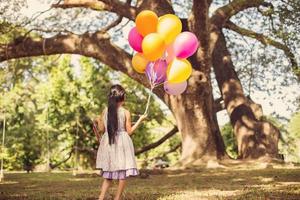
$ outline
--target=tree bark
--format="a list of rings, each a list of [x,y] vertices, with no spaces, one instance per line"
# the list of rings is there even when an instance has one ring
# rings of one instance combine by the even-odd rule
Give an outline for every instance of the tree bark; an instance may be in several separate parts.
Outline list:
[[[244,95],[243,89],[240,81],[234,69],[234,66],[231,59],[230,54],[226,46],[225,38],[222,32],[220,33],[213,52],[213,57],[212,61],[214,70],[220,91],[224,100],[225,106],[230,117],[231,123],[233,127],[238,147],[238,157],[242,159],[248,158],[253,159],[267,156],[273,158],[277,158],[278,154],[278,141],[280,136],[280,132],[273,124],[262,119],[262,111],[261,106],[255,103]]]
[[[214,160],[222,157],[225,153],[224,145],[222,139],[220,142],[220,135],[219,131],[215,129],[217,125],[212,116],[212,104],[211,91],[209,87],[206,87],[210,84],[205,76],[199,72],[194,71],[192,76],[189,80],[188,87],[184,94],[175,96],[168,97],[167,104],[168,104],[176,119],[178,128],[182,136],[182,144],[181,165],[196,165],[204,163],[210,160]]]

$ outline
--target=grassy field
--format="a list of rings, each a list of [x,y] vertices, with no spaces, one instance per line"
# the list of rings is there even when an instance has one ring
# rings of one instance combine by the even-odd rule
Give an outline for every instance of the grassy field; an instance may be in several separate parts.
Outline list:
[[[265,200],[280,199],[284,200],[291,199],[300,199],[300,168],[294,168],[289,169],[285,168],[257,169],[238,169],[201,169],[169,171],[151,173],[148,178],[130,178],[123,199],[126,200],[181,200],[222,199],[239,199],[243,200],[250,199],[260,199]],[[23,173],[12,173],[6,174],[4,182],[0,183],[0,200],[21,199],[26,199],[30,200],[39,199],[62,199],[71,200],[76,199],[93,200],[97,199],[100,184],[102,180],[98,175],[92,172],[74,176],[69,172],[56,172],[51,173],[33,173],[29,174]],[[116,183],[114,183],[108,195],[107,199],[113,199],[113,193],[116,189]]]

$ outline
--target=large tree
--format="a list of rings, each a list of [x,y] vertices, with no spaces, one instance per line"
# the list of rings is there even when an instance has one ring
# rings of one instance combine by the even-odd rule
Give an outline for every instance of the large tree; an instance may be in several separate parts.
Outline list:
[[[222,107],[218,103],[223,101],[233,126],[238,146],[238,153],[240,158],[258,158],[264,156],[276,157],[278,153],[277,145],[280,133],[276,127],[269,122],[263,120],[261,107],[244,94],[243,88],[234,66],[224,33],[226,28],[247,37],[251,37],[265,45],[271,45],[283,51],[290,61],[294,73],[299,77],[299,70],[296,59],[292,50],[288,48],[286,40],[273,38],[239,26],[231,20],[246,11],[263,13],[261,17],[271,16],[275,6],[281,5],[279,1],[274,5],[264,0],[235,0],[229,1],[195,0],[191,2],[184,2],[192,7],[183,15],[189,17],[181,19],[185,30],[194,32],[200,41],[200,46],[197,52],[190,60],[193,66],[193,71],[188,83],[188,88],[182,95],[174,96],[165,95],[162,88],[158,88],[154,91],[157,96],[167,104],[176,119],[178,128],[182,135],[182,156],[181,163],[186,164],[195,164],[212,159],[225,157],[225,150],[224,145],[217,122],[216,113]],[[78,34],[60,29],[56,35],[49,37],[36,36],[30,33],[0,46],[0,61],[4,61],[23,57],[58,54],[78,54],[94,58],[116,70],[122,72],[147,87],[149,86],[144,76],[133,71],[131,64],[131,56],[126,49],[116,45],[112,39],[117,32],[109,31],[120,24],[124,18],[132,22],[141,10],[150,9],[161,15],[174,12],[173,6],[177,5],[181,1],[159,0],[137,0],[137,2],[113,0],[65,0],[64,3],[60,1],[52,5],[52,9],[64,9],[71,10],[78,7],[103,12],[114,13],[116,19],[95,31],[86,32]],[[211,74],[213,68],[221,96],[217,101],[213,98]],[[46,25],[36,28],[40,32],[48,32]],[[216,10],[212,12],[210,7],[214,4],[220,4]],[[287,4],[283,1],[282,5]]]

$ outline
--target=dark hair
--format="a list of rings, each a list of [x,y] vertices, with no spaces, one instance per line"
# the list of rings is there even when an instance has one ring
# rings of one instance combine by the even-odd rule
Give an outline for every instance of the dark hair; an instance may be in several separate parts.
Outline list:
[[[120,85],[118,84],[114,84],[110,89],[110,91],[108,97],[108,104],[107,123],[107,130],[109,138],[109,144],[113,144],[115,141],[116,131],[117,133],[118,127],[118,113],[117,109],[118,103],[124,101],[125,97],[125,92],[124,88]]]

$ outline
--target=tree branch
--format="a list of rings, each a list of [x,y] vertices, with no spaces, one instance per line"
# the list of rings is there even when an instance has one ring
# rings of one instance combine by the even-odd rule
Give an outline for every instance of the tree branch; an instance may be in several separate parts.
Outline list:
[[[105,32],[106,32],[110,30],[112,28],[116,26],[120,23],[121,23],[121,22],[123,18],[124,17],[119,16],[117,19],[110,24],[105,27],[100,31]]]
[[[67,157],[61,161],[54,164],[52,163],[48,164],[51,166],[48,166],[52,169],[55,169],[56,168],[62,164],[68,161],[71,157],[74,151],[74,148],[71,148],[73,149],[69,152]]]
[[[226,22],[228,20],[234,15],[235,15],[240,12],[249,8],[262,6],[266,6],[268,7],[271,5],[263,0],[234,0],[232,1],[226,5],[217,9],[214,13],[211,18],[211,22],[218,27],[221,28]]]
[[[214,100],[214,105],[213,106],[215,114],[216,113],[225,109],[225,105],[222,97],[219,98]]]
[[[29,37],[17,39],[11,43],[3,45],[0,45],[0,62],[11,59],[18,58],[36,56],[46,55],[63,54],[78,54],[86,56],[95,58],[99,60],[103,63],[109,66],[113,69],[124,73],[131,77],[135,80],[147,87],[149,87],[148,83],[145,78],[143,74],[136,73],[131,66],[131,55],[119,47],[115,45],[111,42],[108,34],[100,31],[95,33],[86,33],[82,35],[70,34],[65,35],[59,34],[50,38],[34,38]],[[156,93],[161,99],[163,99],[163,93],[157,92]]]
[[[117,0],[89,0],[81,1],[83,0],[65,0],[63,4],[57,3],[59,4],[53,4],[52,7],[65,9],[77,7],[86,8],[99,11],[108,11],[113,12],[121,16],[123,16],[129,19],[134,20],[135,17],[137,12],[135,7],[132,7],[129,2],[124,2]]]
[[[175,146],[169,150],[165,152],[164,152],[161,154],[155,157],[148,159],[146,160],[148,161],[152,161],[154,160],[163,158],[167,155],[174,152],[183,145],[182,144],[181,142],[179,143]]]
[[[73,150],[77,149],[79,152],[91,154],[92,155],[96,158],[97,152],[97,150],[92,148],[84,147],[74,147]]]
[[[155,148],[161,144],[174,135],[178,132],[178,128],[175,126],[173,129],[161,138],[155,142],[145,146],[140,149],[139,149],[135,151],[135,155],[138,155],[147,151],[151,149]]]
[[[161,138],[155,142],[145,146],[140,149],[139,149],[135,151],[135,155],[138,155],[150,150],[157,147],[158,146],[174,135],[178,132],[178,128],[175,126],[173,129]],[[83,152],[87,152],[96,156],[97,152],[95,149],[83,147],[83,148],[74,147],[70,153],[69,152],[70,156],[74,151],[77,148],[78,151]],[[181,143],[180,143],[174,147],[174,150],[172,149],[169,151],[165,153],[167,154],[171,152],[174,151],[181,146]],[[66,158],[69,159],[69,158],[70,157]],[[64,162],[63,160],[62,163]]]
[[[274,39],[271,38],[260,33],[257,33],[251,30],[246,29],[239,26],[230,21],[228,21],[225,25],[224,27],[240,34],[244,36],[249,37],[255,39],[264,45],[269,45],[274,47],[283,51],[290,61],[291,63],[293,72],[295,73],[298,78],[299,80],[300,78],[300,68],[299,64],[298,64],[295,56],[291,50],[284,44],[274,40]]]
[[[109,25],[105,28],[94,33],[86,33],[82,35],[78,35],[73,33],[59,34],[50,38],[45,38],[21,37],[16,39],[15,41],[8,44],[0,44],[0,62],[11,59],[18,58],[44,55],[65,54],[78,54],[95,58],[115,70],[120,71],[126,74],[143,85],[149,88],[149,84],[143,74],[139,74],[134,71],[131,66],[131,55],[119,47],[111,43],[109,35],[105,31],[105,29],[110,28],[120,22],[120,18],[118,20]],[[126,17],[131,20],[134,20],[137,12],[137,8],[130,5],[130,1],[122,2],[118,0],[89,0],[85,1],[79,0],[65,0],[63,4],[58,3],[53,5],[53,7],[60,8],[82,7],[100,10],[104,10],[117,13],[121,17]],[[168,0],[154,0],[149,2],[153,9],[167,8],[172,9],[169,3],[165,4]],[[165,99],[163,87],[156,87],[153,92],[164,101],[166,101],[167,95]]]
[[[142,0],[137,4],[138,6],[138,10],[140,11],[145,10],[145,9],[154,11],[159,16],[170,13],[170,14],[174,14],[175,13],[172,6],[172,2],[169,0]]]
[[[188,19],[188,25],[191,30],[196,34],[200,42],[201,46],[202,49],[203,47],[205,52],[206,51],[208,46],[209,41],[208,37],[209,33],[208,34],[209,26],[209,13],[208,15],[209,9],[209,4],[208,0],[193,0],[192,12]],[[184,27],[186,26],[185,24]]]

